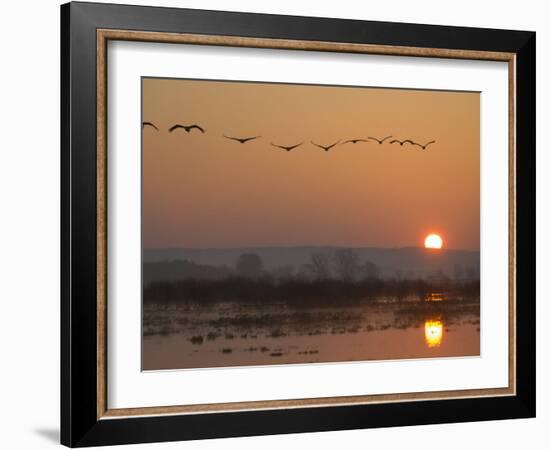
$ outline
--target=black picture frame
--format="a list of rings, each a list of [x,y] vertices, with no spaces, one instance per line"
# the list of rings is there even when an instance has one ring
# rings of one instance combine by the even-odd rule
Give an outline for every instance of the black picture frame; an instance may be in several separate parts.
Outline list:
[[[78,2],[61,5],[61,444],[73,447],[321,431],[534,417],[536,408],[535,345],[535,51],[536,34],[532,32],[272,15],[87,3]],[[515,132],[516,162],[516,395],[510,396],[364,404],[201,414],[181,414],[108,419],[98,418],[97,363],[98,359],[97,306],[97,169],[96,58],[98,29],[130,30],[311,41],[338,42],[392,46],[508,52],[516,54],[516,125]]]

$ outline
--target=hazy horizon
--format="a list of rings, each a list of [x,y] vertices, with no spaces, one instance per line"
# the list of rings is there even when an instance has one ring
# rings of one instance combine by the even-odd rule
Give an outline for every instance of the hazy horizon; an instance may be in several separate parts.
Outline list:
[[[143,251],[150,250],[176,250],[180,249],[199,250],[235,250],[258,249],[277,249],[312,248],[326,248],[349,249],[370,249],[391,250],[414,249],[418,249],[433,253],[438,252],[447,252],[451,251],[466,252],[474,252],[479,253],[480,249],[452,248],[447,247],[440,249],[427,249],[422,245],[408,245],[395,247],[369,246],[371,245],[358,246],[323,244],[324,245],[310,244],[298,244],[296,245],[259,245],[251,246],[247,245],[239,246],[215,247],[208,246],[208,247],[183,246],[169,247],[143,247]]]

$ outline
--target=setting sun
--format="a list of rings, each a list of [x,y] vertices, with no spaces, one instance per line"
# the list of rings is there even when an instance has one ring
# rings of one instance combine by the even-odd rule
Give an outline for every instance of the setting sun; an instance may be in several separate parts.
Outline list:
[[[436,249],[441,249],[443,244],[442,238],[437,234],[431,234],[426,237],[424,244],[426,249],[427,248]]]

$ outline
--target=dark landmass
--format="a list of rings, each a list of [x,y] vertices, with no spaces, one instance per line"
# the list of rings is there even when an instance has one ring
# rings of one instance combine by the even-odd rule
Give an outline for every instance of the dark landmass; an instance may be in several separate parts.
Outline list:
[[[433,303],[454,302],[479,302],[479,280],[475,281],[458,282],[453,280],[441,280],[430,282],[423,280],[395,280],[367,279],[359,281],[333,280],[308,280],[298,279],[276,280],[270,277],[255,279],[233,277],[222,280],[203,280],[191,279],[168,282],[155,282],[144,288],[143,303],[156,303],[202,304],[224,302],[237,302],[249,304],[267,304],[282,303],[294,306],[339,306],[367,301],[376,302],[381,300],[402,302],[406,300],[429,301]]]
[[[453,250],[431,250],[418,247],[394,248],[349,248],[314,246],[274,247],[219,249],[143,249],[143,282],[145,287],[155,281],[173,281],[190,279],[221,280],[237,276],[248,278],[255,278],[269,276],[279,279],[346,279],[359,280],[365,278],[424,280],[447,278],[463,281],[479,279],[480,255],[478,251]]]

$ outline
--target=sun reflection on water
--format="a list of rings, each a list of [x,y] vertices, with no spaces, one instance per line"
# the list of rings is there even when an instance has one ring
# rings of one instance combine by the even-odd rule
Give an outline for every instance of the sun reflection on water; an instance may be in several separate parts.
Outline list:
[[[443,323],[439,320],[427,320],[425,323],[425,341],[428,347],[439,347],[441,343],[443,335]]]

